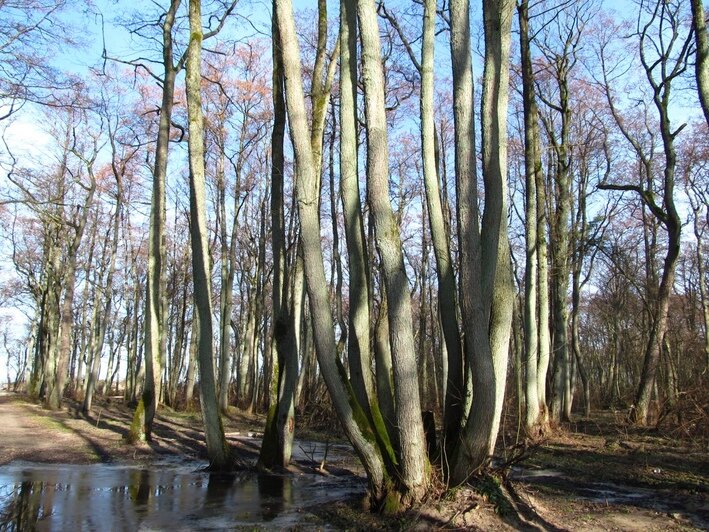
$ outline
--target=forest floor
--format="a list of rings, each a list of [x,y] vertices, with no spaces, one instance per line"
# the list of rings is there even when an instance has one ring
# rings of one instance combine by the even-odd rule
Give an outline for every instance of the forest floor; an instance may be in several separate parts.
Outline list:
[[[709,455],[706,441],[685,441],[663,437],[655,431],[629,428],[620,417],[609,412],[599,412],[590,419],[567,425],[553,436],[523,451],[524,459],[499,477],[491,477],[474,488],[461,488],[449,491],[436,490],[420,508],[398,517],[384,517],[364,510],[361,496],[303,509],[304,518],[296,528],[313,528],[402,530],[455,529],[490,530],[709,530]],[[0,391],[0,466],[18,462],[61,464],[124,463],[149,465],[168,456],[196,459],[206,459],[199,412],[185,413],[162,408],[156,418],[153,442],[129,446],[123,441],[133,414],[120,398],[98,400],[91,416],[82,416],[74,403],[68,402],[65,410],[55,412],[44,410],[21,395]],[[293,473],[353,475],[353,482],[361,483],[362,470],[354,454],[341,451],[347,448],[331,437],[309,431],[297,435]],[[234,411],[224,419],[227,438],[245,463],[255,463],[264,417]],[[315,445],[337,448],[326,461],[323,472],[313,450]]]

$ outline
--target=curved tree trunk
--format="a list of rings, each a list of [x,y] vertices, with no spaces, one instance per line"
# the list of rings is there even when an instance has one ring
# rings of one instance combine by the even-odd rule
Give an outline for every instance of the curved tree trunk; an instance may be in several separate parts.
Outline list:
[[[161,392],[161,377],[165,356],[165,337],[164,333],[165,315],[164,303],[165,284],[163,270],[163,261],[165,257],[165,184],[167,169],[169,142],[174,95],[175,80],[178,70],[173,63],[173,53],[172,30],[180,0],[171,0],[170,6],[165,15],[162,25],[162,48],[164,73],[162,87],[162,97],[154,164],[150,216],[148,251],[147,286],[145,310],[145,381],[142,396],[135,413],[129,437],[131,441],[150,440],[153,422]]]
[[[479,211],[477,191],[476,153],[473,108],[474,92],[470,35],[469,0],[450,0],[451,35],[450,40],[453,81],[453,105],[455,134],[455,165],[459,250],[459,297],[464,336],[465,358],[468,368],[456,368],[455,361],[448,357],[448,386],[463,386],[464,374],[469,373],[469,367],[473,362],[473,347],[487,345],[487,333],[479,300],[474,302],[475,294],[480,294],[480,268]],[[460,435],[446,441],[446,454],[452,462],[455,451],[461,443]],[[494,391],[481,382],[479,401],[484,393],[490,393],[488,400],[490,406],[482,411],[491,414]],[[460,426],[464,419],[455,420],[450,418],[446,422],[447,427]],[[470,402],[470,398],[464,398],[464,404]],[[468,411],[464,406],[463,416]],[[484,359],[489,360],[488,354]]]
[[[186,73],[186,85],[189,140],[190,192],[190,226],[195,302],[196,311],[199,317],[199,329],[198,352],[200,383],[200,402],[202,411],[208,455],[211,470],[223,470],[231,467],[230,451],[225,438],[217,401],[213,359],[214,359],[212,309],[206,210],[203,113],[201,102],[201,66],[202,28],[200,0],[190,0],[189,7],[190,39],[187,52]]]
[[[285,220],[284,213],[284,145],[286,121],[286,111],[282,57],[278,50],[279,34],[274,1],[274,12],[272,22],[273,46],[273,85],[274,121],[271,140],[271,218],[273,269],[272,296],[273,328],[273,339],[276,349],[276,355],[278,370],[274,373],[278,379],[275,401],[270,404],[258,465],[263,468],[286,467],[290,461],[294,430],[295,390],[298,374],[298,354],[292,306],[289,310],[288,299],[289,276],[286,266]]]
[[[462,483],[487,463],[495,445],[502,409],[514,295],[507,232],[506,161],[507,154],[506,119],[508,95],[510,32],[514,3],[508,0],[484,2],[483,9],[485,32],[485,69],[483,79],[482,119],[483,135],[483,174],[485,185],[485,209],[482,222],[482,231],[478,232],[476,179],[473,172],[474,154],[460,149],[459,140],[467,144],[472,127],[472,74],[458,79],[465,86],[454,88],[454,107],[456,122],[456,166],[458,170],[458,197],[461,262],[461,306],[466,336],[466,356],[472,371],[472,403],[462,439],[453,457],[450,480],[454,484]],[[467,1],[451,1],[452,41],[463,47],[467,56],[470,36]],[[471,70],[468,60],[464,71]],[[457,48],[452,45],[454,59]]]
[[[338,369],[335,338],[320,241],[320,228],[318,208],[318,183],[310,142],[310,134],[307,122],[302,81],[299,45],[296,34],[291,0],[275,0],[285,81],[286,105],[295,157],[297,201],[301,225],[301,240],[303,248],[303,261],[312,318],[316,352],[323,377],[346,435],[353,445],[367,472],[372,497],[376,500],[381,500],[385,494],[388,478],[380,450],[372,439],[363,416],[363,412],[348,389],[344,374]]]
[[[462,358],[461,337],[456,310],[456,286],[449,244],[449,236],[446,229],[439,189],[435,136],[434,107],[433,103],[434,89],[434,56],[436,5],[436,0],[426,0],[424,6],[422,51],[421,56],[421,97],[420,102],[423,172],[430,227],[437,268],[439,308],[448,366],[444,412],[444,441],[455,442],[460,431],[464,400],[464,388],[462,376],[463,362]]]
[[[374,398],[374,386],[372,370],[372,354],[370,350],[370,311],[369,270],[360,197],[357,157],[357,63],[356,6],[354,0],[341,0],[340,31],[340,181],[349,272],[348,356],[351,382],[357,399],[366,412],[370,412],[370,404]]]
[[[384,96],[384,80],[376,8],[373,0],[358,0],[357,9],[362,50],[362,61],[367,132],[367,168],[368,202],[372,211],[377,246],[381,261],[383,280],[386,286],[391,353],[394,384],[395,413],[399,439],[400,453],[399,462],[401,481],[408,496],[415,501],[423,497],[428,482],[426,448],[423,429],[416,365],[416,356],[413,338],[411,302],[408,280],[404,266],[402,247],[398,225],[392,209],[389,197],[389,172],[387,127]]]

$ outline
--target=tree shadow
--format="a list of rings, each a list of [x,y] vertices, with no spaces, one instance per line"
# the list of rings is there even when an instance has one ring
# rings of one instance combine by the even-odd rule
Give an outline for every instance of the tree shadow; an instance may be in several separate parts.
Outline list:
[[[533,457],[535,468],[521,469],[512,473],[513,483],[526,488],[533,488],[555,497],[622,507],[627,506],[669,514],[678,514],[684,516],[700,528],[705,528],[709,522],[709,512],[706,507],[707,479],[709,475],[709,465],[704,454],[673,452],[668,448],[640,444],[627,448],[620,446],[611,448],[607,446],[594,450],[580,449],[572,444],[556,443],[547,446],[539,452],[542,458]]]

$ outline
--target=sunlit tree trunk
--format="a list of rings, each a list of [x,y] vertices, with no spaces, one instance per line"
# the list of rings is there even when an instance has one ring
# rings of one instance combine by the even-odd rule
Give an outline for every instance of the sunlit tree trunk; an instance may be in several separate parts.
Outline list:
[[[201,102],[201,51],[203,38],[200,0],[190,0],[189,5],[190,39],[186,58],[186,85],[189,140],[190,196],[190,229],[195,300],[195,306],[199,319],[198,355],[200,382],[200,403],[202,411],[207,449],[211,469],[220,470],[228,469],[231,465],[230,451],[225,438],[217,400],[214,367],[213,326],[206,210],[203,113]]]
[[[340,29],[340,184],[343,208],[343,215],[348,256],[349,274],[348,353],[350,376],[357,399],[366,412],[370,412],[375,390],[372,368],[372,353],[370,349],[370,316],[369,267],[360,194],[357,155],[357,36],[356,3],[352,0],[341,0]]]
[[[515,4],[509,0],[483,3],[485,34],[485,60],[481,117],[483,146],[483,175],[485,186],[485,209],[479,230],[477,185],[474,172],[474,150],[462,149],[457,142],[469,143],[472,130],[472,74],[469,56],[470,33],[467,1],[451,1],[452,41],[463,47],[468,58],[464,63],[465,77],[454,67],[454,113],[456,132],[456,163],[458,182],[459,235],[461,255],[461,308],[466,337],[466,357],[472,371],[472,403],[461,440],[455,452],[450,469],[450,481],[454,484],[462,483],[486,464],[493,450],[498,432],[504,394],[514,295],[507,232],[507,209],[506,172],[507,156],[506,117],[508,97],[510,30]],[[455,65],[457,48],[451,44]]]
[[[345,375],[340,371],[336,357],[336,345],[320,241],[320,227],[318,209],[318,182],[310,142],[310,132],[307,122],[302,81],[300,54],[291,4],[290,0],[276,0],[276,9],[285,82],[286,105],[295,157],[297,200],[300,218],[304,268],[313,323],[313,331],[320,368],[345,434],[352,443],[368,474],[371,494],[374,500],[380,500],[384,496],[387,477],[380,449],[365,436],[368,429],[361,408],[348,390]]]
[[[695,70],[698,89],[701,106],[707,123],[709,126],[709,37],[707,33],[705,13],[704,12],[703,0],[690,0],[692,12],[692,24],[696,46]]]
[[[284,90],[284,75],[281,52],[277,49],[280,41],[274,1],[274,11],[272,21],[273,86],[274,122],[271,137],[271,218],[273,269],[272,292],[273,338],[276,349],[276,360],[272,360],[272,364],[278,363],[274,375],[278,380],[270,385],[277,386],[275,401],[270,402],[263,442],[259,458],[259,466],[269,469],[275,467],[286,467],[290,461],[294,432],[295,388],[298,375],[298,353],[292,308],[289,308],[288,296],[290,281],[286,264],[286,242],[284,206],[284,145],[286,121],[286,108]]]
[[[483,2],[483,15],[485,26],[485,61],[481,113],[482,135],[482,166],[485,189],[485,208],[482,220],[481,236],[483,261],[482,266],[483,296],[489,303],[489,334],[495,381],[495,406],[493,424],[489,438],[490,450],[494,449],[503,407],[509,350],[509,341],[513,310],[514,292],[507,222],[508,217],[507,208],[507,120],[509,73],[509,59],[511,40],[511,26],[515,4],[512,0]]]
[[[476,152],[473,110],[474,92],[470,35],[469,0],[450,0],[451,35],[450,40],[453,81],[453,112],[455,128],[455,164],[459,251],[459,297],[464,336],[465,358],[468,366],[472,363],[472,347],[487,345],[487,330],[483,324],[482,305],[474,300],[476,294],[480,294],[480,265],[479,210],[477,191]],[[462,387],[465,373],[462,364],[459,371],[448,353],[448,386]],[[447,456],[451,457],[462,441],[459,434],[453,441],[446,440]],[[453,427],[463,424],[462,411],[460,420],[453,419],[447,413],[446,427],[452,427],[449,434],[453,435]],[[480,393],[494,393],[493,387],[486,387],[481,383]],[[491,404],[483,412],[492,413],[493,408]],[[483,357],[489,361],[489,354]],[[489,397],[490,404],[495,400]],[[464,398],[469,404],[470,398]]]
[[[527,0],[522,0],[518,6],[520,37],[520,51],[523,89],[525,163],[525,242],[526,246],[525,261],[524,324],[525,382],[525,427],[528,434],[532,434],[539,421],[540,413],[538,365],[539,365],[539,341],[537,315],[538,257],[537,227],[538,221],[537,208],[536,173],[541,171],[541,159],[539,153],[538,128],[537,122],[538,118],[534,88],[534,79],[529,39],[529,16]]]
[[[461,344],[461,335],[458,324],[456,298],[456,286],[449,244],[449,235],[446,228],[440,194],[435,141],[434,100],[434,53],[436,10],[436,0],[427,0],[424,5],[423,34],[421,57],[421,97],[420,102],[422,149],[424,182],[434,254],[436,259],[438,284],[438,296],[441,326],[447,354],[447,376],[444,412],[444,438],[446,442],[455,442],[459,434],[462,416],[464,390],[462,376],[463,362]]]
[[[136,409],[129,437],[130,441],[150,440],[153,422],[161,392],[161,374],[165,358],[166,338],[164,333],[165,323],[165,281],[164,277],[165,243],[165,184],[167,172],[168,153],[174,95],[175,77],[183,65],[175,66],[173,62],[173,46],[172,31],[180,0],[171,0],[170,5],[162,21],[162,52],[163,62],[162,97],[154,162],[149,226],[147,284],[145,311],[145,381],[141,399]]]
[[[372,210],[377,248],[381,259],[382,277],[385,284],[388,307],[389,335],[392,358],[396,423],[398,431],[400,450],[399,463],[402,483],[413,500],[418,500],[423,496],[428,482],[426,450],[421,415],[421,408],[417,378],[415,349],[413,339],[411,303],[408,280],[404,266],[401,240],[389,197],[388,142],[384,95],[384,80],[376,8],[373,0],[358,0],[357,7],[361,43],[365,109],[367,132],[367,168],[368,202]]]
[[[197,354],[197,339],[199,336],[199,320],[197,314],[194,312],[190,330],[190,340],[188,350],[188,360],[185,387],[185,406],[188,410],[192,406],[196,374],[195,370]]]

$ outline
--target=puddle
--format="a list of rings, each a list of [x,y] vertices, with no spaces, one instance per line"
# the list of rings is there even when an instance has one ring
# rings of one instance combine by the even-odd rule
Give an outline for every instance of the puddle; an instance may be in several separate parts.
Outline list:
[[[308,514],[302,509],[365,493],[365,484],[360,478],[350,476],[342,477],[307,474],[283,475],[263,475],[250,472],[239,474],[217,474],[200,471],[207,463],[170,461],[145,467],[107,464],[83,465],[55,465],[16,463],[0,468],[0,530],[215,530],[242,527],[288,528],[307,521]]]

